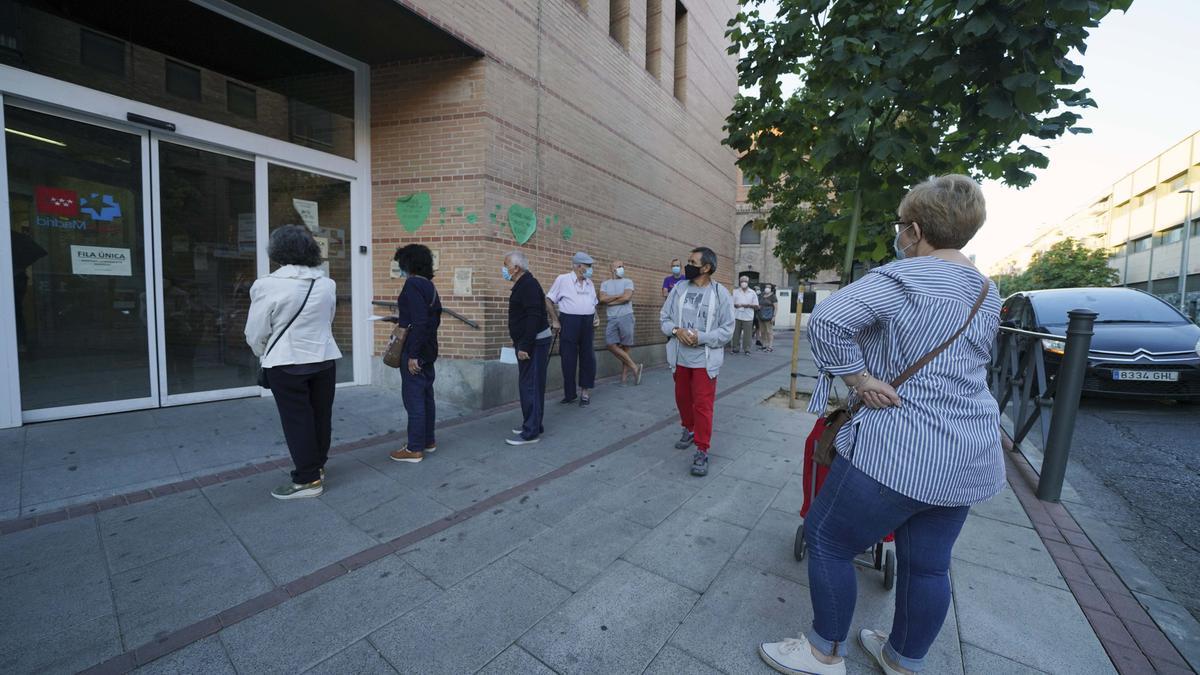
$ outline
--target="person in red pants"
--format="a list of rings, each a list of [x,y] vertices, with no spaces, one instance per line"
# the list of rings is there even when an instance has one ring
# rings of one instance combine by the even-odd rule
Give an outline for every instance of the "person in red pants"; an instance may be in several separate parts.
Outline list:
[[[685,280],[674,285],[660,312],[662,332],[669,337],[666,347],[668,364],[674,375],[676,401],[683,429],[675,448],[685,449],[693,445],[697,448],[692,457],[691,474],[697,476],[707,476],[717,376],[724,358],[724,348],[731,338],[735,322],[732,293],[711,278],[717,268],[717,255],[706,246],[693,249],[684,268]]]

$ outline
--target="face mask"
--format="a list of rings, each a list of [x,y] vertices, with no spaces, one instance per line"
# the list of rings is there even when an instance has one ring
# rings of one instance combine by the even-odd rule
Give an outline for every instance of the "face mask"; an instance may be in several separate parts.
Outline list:
[[[590,279],[593,275],[593,270],[591,267],[587,267],[584,272],[584,278]]]
[[[740,286],[743,290],[748,289],[748,282],[742,282],[741,281]]]
[[[688,264],[685,268],[684,272],[685,274],[685,278],[690,281],[695,279],[700,276],[701,272],[700,268],[694,265]]]
[[[509,270],[506,266],[502,266],[502,276],[505,281],[512,281],[512,275]]]
[[[618,267],[615,271],[617,277],[622,279],[625,275],[625,271],[623,267]]]
[[[898,232],[895,236],[893,244],[893,248],[895,252],[895,257],[899,260],[907,257],[907,248],[911,248],[912,244],[908,247],[901,247],[900,242],[901,234],[911,227],[910,224]]]
[[[671,268],[672,273],[677,276],[680,274],[681,270],[680,266],[676,265]]]
[[[772,289],[768,287],[769,288],[764,289],[764,293],[765,295],[769,295],[772,293]]]
[[[408,274],[404,269],[399,269],[398,273],[400,278],[402,279],[407,278]]]

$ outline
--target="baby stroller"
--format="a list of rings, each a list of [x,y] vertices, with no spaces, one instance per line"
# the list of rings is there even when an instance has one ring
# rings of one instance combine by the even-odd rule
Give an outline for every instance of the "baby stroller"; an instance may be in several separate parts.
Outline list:
[[[801,518],[806,517],[813,500],[823,484],[829,471],[829,467],[817,464],[814,460],[814,451],[817,442],[825,428],[823,418],[817,422],[805,443],[803,470],[803,504],[800,512]],[[895,554],[893,550],[885,550],[884,543],[893,541],[894,536],[890,534],[881,541],[877,542],[861,556],[855,559],[855,564],[883,571],[883,583],[885,589],[892,590],[895,582],[896,566]],[[794,556],[797,561],[802,561],[806,555],[805,528],[802,523],[798,528],[794,544]]]

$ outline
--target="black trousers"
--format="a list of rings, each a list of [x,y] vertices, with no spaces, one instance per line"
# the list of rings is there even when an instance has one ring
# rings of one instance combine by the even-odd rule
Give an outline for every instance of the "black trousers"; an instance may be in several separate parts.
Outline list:
[[[576,370],[578,366],[578,387],[585,389],[594,389],[596,362],[593,343],[594,328],[593,324],[594,314],[582,315],[560,314],[561,327],[560,342],[560,356],[564,387],[564,399],[573,401],[577,395],[576,382]]]
[[[336,380],[336,365],[314,373],[302,375],[289,374],[278,367],[265,370],[279,414],[285,437],[295,468],[291,473],[292,481],[298,484],[310,483],[319,479],[321,469],[326,463],[331,442],[331,422]]]
[[[548,364],[552,338],[537,340],[529,359],[518,362],[520,400],[523,418],[521,437],[526,440],[532,440],[544,432],[543,419],[544,414]]]

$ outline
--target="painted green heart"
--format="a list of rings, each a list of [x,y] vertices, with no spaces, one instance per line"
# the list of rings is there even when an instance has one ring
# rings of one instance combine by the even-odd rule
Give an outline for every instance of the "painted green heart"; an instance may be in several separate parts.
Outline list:
[[[536,215],[532,209],[513,203],[508,210],[508,225],[516,241],[522,245],[529,241],[537,230],[537,220]]]
[[[477,221],[477,214],[473,213],[468,213],[466,216],[466,220],[468,224],[475,224]]]
[[[571,240],[573,236],[573,228],[567,227],[562,230],[562,238],[565,240]]]
[[[410,233],[414,233],[424,225],[429,215],[431,204],[431,198],[428,192],[419,192],[397,199],[396,206],[397,216],[405,230]]]

